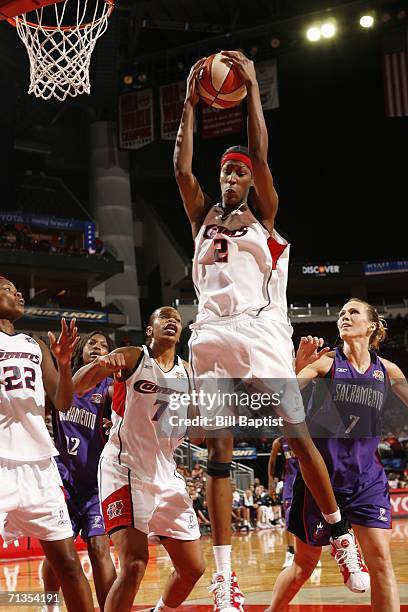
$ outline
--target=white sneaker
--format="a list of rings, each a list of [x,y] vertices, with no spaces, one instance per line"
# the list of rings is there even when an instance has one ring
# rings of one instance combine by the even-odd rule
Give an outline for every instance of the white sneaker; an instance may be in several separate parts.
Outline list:
[[[266,524],[259,521],[256,523],[256,527],[259,529],[266,529],[268,528]]]
[[[366,591],[370,588],[370,578],[368,570],[362,558],[353,533],[350,532],[335,539],[331,539],[331,553],[338,565],[342,574],[345,585],[353,592],[358,593],[362,593]]]
[[[224,612],[244,612],[243,604],[245,599],[244,596],[239,587],[236,576],[234,572],[222,572],[214,574],[212,584],[208,590],[214,594],[214,612],[220,612],[221,610]]]
[[[316,566],[311,575],[309,579],[310,583],[318,586],[319,584],[320,586],[321,579],[322,569]]]
[[[295,555],[288,551],[286,553],[285,560],[281,568],[281,569],[285,569],[291,566],[293,562],[294,556]]]

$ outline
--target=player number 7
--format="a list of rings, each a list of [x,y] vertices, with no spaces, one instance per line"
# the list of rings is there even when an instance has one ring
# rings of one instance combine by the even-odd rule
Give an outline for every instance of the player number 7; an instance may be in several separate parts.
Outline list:
[[[158,406],[158,408],[152,419],[154,421],[158,421],[166,409],[168,405],[168,402],[161,400],[156,400],[154,406]]]
[[[360,416],[352,415],[350,413],[349,417],[351,421],[350,425],[349,426],[345,431],[345,434],[350,434],[351,430],[355,427],[357,423],[360,419],[361,418]]]

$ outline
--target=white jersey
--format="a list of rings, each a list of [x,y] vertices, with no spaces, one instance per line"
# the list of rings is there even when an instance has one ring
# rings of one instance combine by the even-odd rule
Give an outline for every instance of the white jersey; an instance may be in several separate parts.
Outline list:
[[[6,384],[0,386],[0,458],[22,462],[33,462],[49,458],[58,454],[49,434],[44,420],[45,406],[45,397],[41,367],[42,357],[42,352],[38,343],[28,335],[21,333],[10,335],[4,332],[0,332],[0,377]]]
[[[102,457],[116,462],[132,470],[133,475],[142,481],[154,484],[161,488],[168,488],[170,482],[178,479],[185,488],[185,480],[176,473],[176,465],[173,457],[174,449],[182,443],[186,430],[183,419],[187,417],[187,407],[171,410],[173,394],[189,393],[189,377],[181,359],[176,354],[174,365],[168,373],[162,370],[150,353],[148,347],[142,346],[142,352],[134,371],[123,383],[115,382],[112,406],[112,426],[109,439],[102,452]]]
[[[199,301],[197,323],[248,313],[257,315],[267,311],[270,318],[288,323],[286,293],[289,259],[289,244],[274,230],[272,236],[267,230],[255,217],[246,203],[244,203],[227,215],[220,205],[212,206],[195,240],[195,253],[193,261],[193,280]]]

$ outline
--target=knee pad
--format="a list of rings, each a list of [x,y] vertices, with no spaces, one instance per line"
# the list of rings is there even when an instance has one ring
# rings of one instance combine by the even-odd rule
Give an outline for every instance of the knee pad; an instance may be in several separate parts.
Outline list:
[[[222,462],[208,461],[207,466],[207,475],[214,477],[229,478],[231,470],[231,462]]]

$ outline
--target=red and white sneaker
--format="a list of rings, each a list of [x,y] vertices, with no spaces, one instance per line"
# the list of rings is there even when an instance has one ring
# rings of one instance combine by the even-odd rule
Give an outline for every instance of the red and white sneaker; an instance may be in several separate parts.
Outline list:
[[[208,590],[214,594],[214,612],[220,612],[221,610],[224,612],[244,612],[243,604],[244,602],[244,596],[240,589],[236,576],[234,572],[220,572],[214,574],[212,583]]]
[[[370,578],[368,570],[362,558],[353,533],[349,532],[336,539],[331,539],[331,554],[335,559],[343,576],[344,584],[353,592],[358,593],[362,593],[366,591],[370,588]]]

